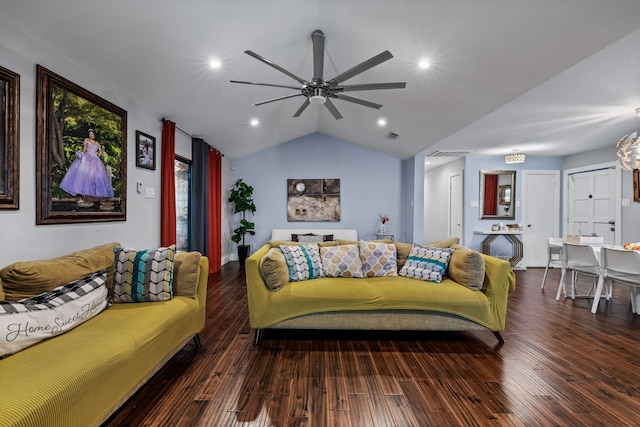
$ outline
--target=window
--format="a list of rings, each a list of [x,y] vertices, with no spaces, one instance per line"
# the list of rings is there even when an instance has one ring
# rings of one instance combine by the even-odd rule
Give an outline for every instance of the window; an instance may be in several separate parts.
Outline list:
[[[176,225],[177,243],[176,241],[177,250],[190,251],[190,214],[191,208],[190,201],[191,179],[191,161],[187,159],[176,156],[175,163],[175,185],[176,207]]]

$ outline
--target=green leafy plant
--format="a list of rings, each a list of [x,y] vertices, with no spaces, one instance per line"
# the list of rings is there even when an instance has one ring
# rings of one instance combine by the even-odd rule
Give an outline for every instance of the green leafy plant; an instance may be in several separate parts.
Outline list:
[[[233,203],[234,207],[234,213],[241,213],[242,217],[240,221],[240,226],[233,230],[231,240],[237,244],[241,242],[242,245],[245,245],[245,234],[255,235],[255,224],[245,218],[247,212],[255,213],[256,209],[253,199],[253,194],[254,188],[246,183],[242,179],[238,179],[229,193],[229,202]]]

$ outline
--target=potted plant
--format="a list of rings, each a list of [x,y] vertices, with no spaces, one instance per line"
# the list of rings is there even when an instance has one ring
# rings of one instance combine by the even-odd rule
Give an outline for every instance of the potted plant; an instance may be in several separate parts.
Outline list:
[[[253,199],[253,194],[254,188],[246,183],[242,179],[238,179],[230,191],[228,201],[234,204],[234,213],[241,213],[240,226],[234,230],[231,239],[234,243],[238,244],[238,257],[241,265],[244,266],[245,261],[249,254],[250,250],[250,245],[245,245],[245,234],[255,235],[255,224],[246,219],[247,211],[255,214],[256,208]]]

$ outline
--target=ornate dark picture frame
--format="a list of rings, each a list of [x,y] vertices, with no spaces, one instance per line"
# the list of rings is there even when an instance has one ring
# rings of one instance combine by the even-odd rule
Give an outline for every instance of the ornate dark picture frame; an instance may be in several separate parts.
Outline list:
[[[634,169],[632,173],[633,175],[633,188],[634,202],[640,202],[640,170],[636,169]]]
[[[20,75],[0,66],[0,97],[1,101],[0,124],[0,210],[19,210],[19,137],[20,97]]]
[[[152,136],[137,130],[136,133],[136,167],[145,168],[151,170],[156,170],[156,138]]]
[[[36,143],[36,225],[67,223],[126,221],[127,112],[119,107],[39,65],[37,69],[36,118],[37,122]]]

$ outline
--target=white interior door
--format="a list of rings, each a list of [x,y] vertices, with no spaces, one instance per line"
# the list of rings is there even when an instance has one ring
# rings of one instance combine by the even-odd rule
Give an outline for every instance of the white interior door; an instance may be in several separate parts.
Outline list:
[[[460,172],[450,176],[449,181],[449,237],[456,237],[463,238],[463,174],[461,170]]]
[[[608,244],[615,244],[615,207],[616,203],[615,194],[615,177],[613,168],[600,169],[569,174],[568,185],[568,213],[567,234],[586,235],[595,234],[604,238],[604,242]]]
[[[523,178],[522,187],[522,219],[526,229],[523,235],[524,253],[523,262],[526,267],[542,267],[547,265],[547,246],[549,237],[559,237],[560,211],[560,172],[552,170],[535,171],[531,170],[526,170],[521,173]]]

